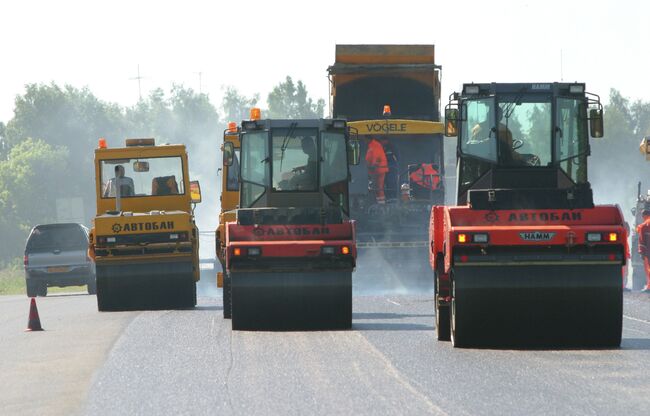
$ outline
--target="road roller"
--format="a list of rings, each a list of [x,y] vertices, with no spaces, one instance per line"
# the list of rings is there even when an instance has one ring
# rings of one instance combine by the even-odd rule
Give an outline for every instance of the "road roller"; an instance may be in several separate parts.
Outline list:
[[[89,238],[89,257],[94,259],[96,267],[97,302],[99,311],[142,309],[193,308],[196,304],[196,282],[200,279],[198,230],[194,217],[194,206],[201,201],[199,181],[190,181],[187,152],[184,144],[156,145],[154,138],[127,138],[124,147],[108,147],[106,139],[100,138],[95,153],[95,167],[97,211]]]
[[[623,306],[621,278],[627,251],[627,234],[622,213],[618,205],[595,205],[588,176],[589,137],[603,137],[603,114],[599,96],[586,92],[584,83],[496,83],[464,84],[460,93],[453,93],[445,110],[445,135],[457,138],[457,205],[432,207],[429,226],[430,262],[434,272],[437,340],[451,340],[454,347],[618,347],[621,341]]]
[[[244,120],[237,129],[231,128],[226,136],[239,135],[238,140],[225,140],[223,145],[224,165],[238,168],[239,204],[225,219],[223,230],[217,237],[223,241],[225,264],[223,273],[224,303],[224,316],[232,318],[232,330],[298,330],[349,329],[352,322],[352,275],[356,262],[355,227],[349,216],[348,182],[350,177],[349,166],[359,162],[359,143],[343,119],[299,119],[293,120],[261,119],[259,109],[252,109],[250,120]],[[237,141],[239,149],[233,148]]]

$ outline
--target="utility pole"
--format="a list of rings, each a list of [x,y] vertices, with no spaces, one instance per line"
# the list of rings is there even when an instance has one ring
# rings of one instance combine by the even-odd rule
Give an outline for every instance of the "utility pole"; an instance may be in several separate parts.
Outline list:
[[[142,100],[141,87],[141,79],[143,79],[143,78],[140,74],[140,68],[138,63],[137,70],[137,76],[129,79],[132,80],[137,80],[138,82],[138,88],[139,98],[140,102]]]

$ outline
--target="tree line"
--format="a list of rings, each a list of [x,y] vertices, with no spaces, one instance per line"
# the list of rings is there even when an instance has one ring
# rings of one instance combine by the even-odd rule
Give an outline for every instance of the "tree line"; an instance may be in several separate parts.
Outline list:
[[[125,137],[154,137],[158,143],[181,143],[187,146],[192,179],[201,179],[205,204],[200,208],[216,218],[214,208],[218,200],[217,164],[220,160],[219,147],[222,134],[228,122],[248,118],[250,107],[259,106],[259,93],[247,98],[234,87],[227,87],[219,105],[213,103],[209,96],[180,85],[173,85],[169,91],[156,89],[132,107],[126,107],[100,100],[89,89],[51,84],[28,84],[23,94],[16,97],[13,118],[5,123],[0,122],[0,269],[21,256],[27,234],[34,225],[57,221],[57,202],[71,198],[83,202],[83,221],[88,225],[95,212],[94,152],[99,138],[106,138],[109,147],[123,146]],[[323,99],[315,100],[309,97],[305,84],[288,76],[274,87],[267,98],[263,116],[278,118],[306,118],[323,117],[325,104]]]
[[[109,146],[122,146],[125,137],[155,137],[157,142],[184,143],[188,148],[192,178],[201,180],[205,202],[200,208],[207,218],[215,218],[219,191],[216,171],[220,162],[219,147],[222,133],[228,121],[239,121],[248,117],[249,108],[260,105],[259,93],[249,97],[243,95],[234,87],[227,87],[218,106],[206,95],[177,84],[168,91],[157,89],[133,106],[125,107],[100,100],[89,89],[51,84],[28,84],[23,94],[16,97],[14,117],[6,123],[0,122],[0,268],[21,255],[27,233],[36,224],[57,221],[57,200],[68,198],[82,198],[84,210],[84,222],[89,223],[95,212],[93,152],[100,137],[106,138]],[[605,138],[591,140],[590,176],[597,203],[619,203],[629,217],[629,209],[635,204],[637,182],[642,181],[644,194],[650,187],[650,165],[637,150],[642,136],[650,135],[650,102],[625,98],[617,90],[612,89],[604,112]],[[267,97],[263,116],[273,118],[300,118],[323,117],[325,108],[324,100],[310,98],[304,84],[287,76]]]

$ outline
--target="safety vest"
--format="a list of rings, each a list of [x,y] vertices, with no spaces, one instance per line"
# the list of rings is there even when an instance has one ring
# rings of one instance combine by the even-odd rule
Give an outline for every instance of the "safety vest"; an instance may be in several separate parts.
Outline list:
[[[432,164],[423,163],[414,171],[410,173],[410,181],[426,189],[433,190],[437,189],[439,185],[440,181],[440,176],[438,171],[434,168]]]
[[[369,173],[372,174],[379,174],[388,172],[388,165],[386,155],[382,145],[377,140],[373,139],[369,142],[365,158]]]

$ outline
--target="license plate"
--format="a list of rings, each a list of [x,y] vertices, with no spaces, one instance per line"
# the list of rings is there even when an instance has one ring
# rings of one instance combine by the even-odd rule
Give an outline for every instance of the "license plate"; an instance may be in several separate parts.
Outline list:
[[[48,267],[47,270],[47,272],[52,273],[61,273],[70,271],[70,267]]]

